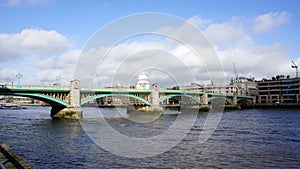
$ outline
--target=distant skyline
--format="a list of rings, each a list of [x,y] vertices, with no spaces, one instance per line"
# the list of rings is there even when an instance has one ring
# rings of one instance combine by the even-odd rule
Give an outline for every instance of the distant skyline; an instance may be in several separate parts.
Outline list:
[[[236,66],[237,72],[240,76],[253,77],[259,80],[263,78],[270,78],[279,74],[295,76],[295,70],[291,68],[291,59],[300,66],[300,37],[298,33],[300,29],[300,0],[255,0],[251,1],[229,0],[170,1],[140,1],[136,0],[120,1],[99,1],[95,0],[87,1],[30,0],[0,0],[0,83],[3,84],[8,76],[17,85],[17,73],[23,74],[20,84],[39,85],[43,79],[46,86],[55,83],[58,75],[62,77],[61,81],[65,86],[73,79],[75,67],[82,49],[95,32],[118,18],[137,13],[150,12],[168,13],[185,19],[201,30],[214,47],[223,66],[225,76],[228,81],[234,76],[233,61]],[[125,46],[130,45],[132,50],[136,49],[143,45],[159,46],[167,50],[168,45],[163,45],[151,40],[147,41],[135,40],[136,43],[128,42]],[[126,55],[129,51],[124,51],[118,55]],[[150,84],[154,77],[149,75]],[[159,81],[159,79],[153,79],[152,83]],[[200,78],[198,83],[202,83]]]

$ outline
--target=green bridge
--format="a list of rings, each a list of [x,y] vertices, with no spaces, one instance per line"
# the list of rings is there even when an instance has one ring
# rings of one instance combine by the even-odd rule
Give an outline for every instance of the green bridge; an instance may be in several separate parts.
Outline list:
[[[115,105],[129,105],[149,107],[153,108],[162,106],[181,105],[192,105],[196,106],[201,105],[209,105],[215,99],[223,100],[225,104],[234,106],[239,105],[250,105],[255,103],[255,97],[251,96],[231,95],[225,95],[213,93],[208,93],[191,91],[159,89],[157,85],[153,85],[153,89],[143,90],[124,88],[97,88],[93,89],[87,88],[81,88],[79,80],[72,80],[70,87],[56,86],[2,86],[0,89],[0,95],[5,95],[22,96],[40,100],[51,105],[51,116],[54,118],[65,118],[78,119],[82,117],[82,113],[81,106],[97,99],[103,100],[108,98]]]

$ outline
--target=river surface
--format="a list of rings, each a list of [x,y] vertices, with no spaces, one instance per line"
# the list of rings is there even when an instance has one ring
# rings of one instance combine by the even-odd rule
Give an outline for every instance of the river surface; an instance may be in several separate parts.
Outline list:
[[[118,112],[114,109],[84,108],[84,119],[80,121],[72,120],[52,120],[50,117],[50,107],[28,107],[27,109],[21,110],[0,110],[0,140],[2,140],[24,158],[37,168],[300,168],[300,110],[288,109],[290,110],[272,109],[256,109],[232,111],[224,112],[221,119],[212,135],[203,143],[199,143],[199,136],[208,113],[199,113],[191,129],[187,132],[185,137],[176,146],[165,152],[151,157],[139,158],[126,157],[115,154],[97,144],[83,128],[82,124],[87,124],[97,121],[101,128],[104,116],[107,123],[120,133],[129,137],[140,138],[149,138],[156,135],[160,135],[172,125],[178,116],[172,115],[172,111],[151,122],[138,122],[128,120],[124,112]],[[116,146],[120,149],[124,149],[128,148],[116,144],[116,140],[110,140],[106,137],[104,140],[112,142],[112,147]],[[185,114],[185,118],[194,118],[189,114]],[[173,140],[170,137],[170,144]]]

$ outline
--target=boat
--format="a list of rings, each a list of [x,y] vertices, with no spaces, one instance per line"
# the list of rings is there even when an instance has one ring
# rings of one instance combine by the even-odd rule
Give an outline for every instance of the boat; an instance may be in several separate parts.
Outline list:
[[[5,103],[7,104],[0,104],[0,109],[8,109],[15,110],[26,109],[26,107],[15,104],[9,104]]]

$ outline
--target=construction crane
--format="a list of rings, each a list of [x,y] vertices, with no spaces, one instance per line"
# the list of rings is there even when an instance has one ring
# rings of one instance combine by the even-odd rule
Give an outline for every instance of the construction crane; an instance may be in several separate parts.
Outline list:
[[[292,59],[292,68],[295,68],[296,70],[296,78],[298,78],[298,67]]]
[[[233,65],[235,76],[236,81],[238,78],[238,76],[235,64],[233,61]]]

